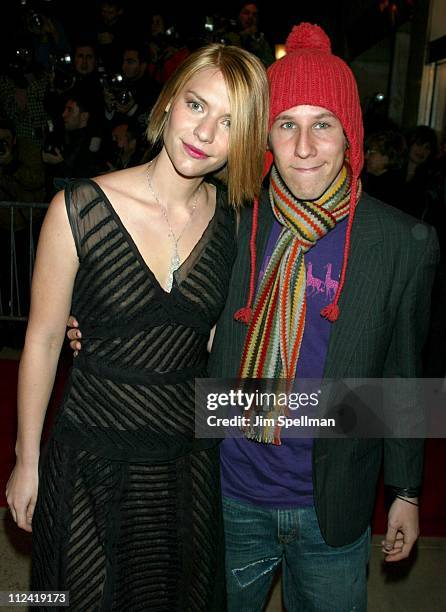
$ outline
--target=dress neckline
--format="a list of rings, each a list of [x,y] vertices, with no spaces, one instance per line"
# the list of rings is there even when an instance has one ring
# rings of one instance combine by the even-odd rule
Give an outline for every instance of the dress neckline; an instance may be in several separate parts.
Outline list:
[[[94,180],[89,177],[86,181],[93,185],[93,187],[106,204],[115,220],[120,227],[130,247],[134,253],[142,267],[153,281],[158,289],[166,296],[171,295],[175,289],[181,285],[176,278],[176,274],[181,272],[182,268],[189,262],[205,239],[210,231],[212,231],[219,207],[220,190],[216,184],[216,200],[214,212],[208,223],[204,229],[200,237],[191,250],[188,255],[181,263],[177,270],[173,274],[173,282],[171,290],[167,291],[161,284],[159,280],[146,261],[143,257],[135,241],[130,233],[107,195],[100,185]],[[189,273],[194,268],[196,261],[189,270]],[[186,279],[189,274],[184,277],[182,283]]]

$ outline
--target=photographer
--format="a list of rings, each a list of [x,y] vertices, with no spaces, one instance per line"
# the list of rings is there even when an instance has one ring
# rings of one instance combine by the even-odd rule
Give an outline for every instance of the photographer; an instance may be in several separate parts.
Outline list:
[[[40,0],[21,0],[22,18],[22,26],[26,32],[30,33],[35,60],[46,69],[50,68],[52,56],[68,53],[70,46],[62,24],[51,15],[51,5],[49,0],[44,1]]]
[[[123,74],[114,75],[106,80],[105,91],[106,119],[114,124],[121,119],[132,120],[142,134],[146,128],[148,116],[152,107],[160,92],[160,85],[147,73],[148,49],[143,46],[128,44],[123,53],[121,69]]]
[[[17,45],[11,51],[6,74],[0,76],[0,115],[12,121],[15,127],[18,136],[32,141],[39,146],[42,145],[47,116],[44,106],[45,93],[49,83],[49,74],[33,61],[32,45],[27,35],[17,37]]]
[[[57,130],[64,130],[62,116],[67,100],[80,95],[82,99],[89,100],[89,107],[90,117],[89,122],[91,138],[89,148],[92,153],[96,154],[100,151],[104,137],[105,126],[104,109],[104,90],[98,70],[98,62],[95,47],[87,39],[77,41],[73,55],[62,56],[55,61],[53,67],[52,90],[47,92],[46,101],[46,108]]]

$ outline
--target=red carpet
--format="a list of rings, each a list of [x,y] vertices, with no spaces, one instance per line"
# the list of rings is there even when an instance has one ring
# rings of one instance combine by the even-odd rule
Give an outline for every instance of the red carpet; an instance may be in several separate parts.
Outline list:
[[[446,439],[432,439],[427,441],[426,452],[423,497],[420,511],[421,523],[421,535],[426,536],[439,536],[446,537],[446,489],[444,485],[446,469]],[[6,502],[4,493],[5,485],[14,464],[14,446],[16,434],[16,394],[18,365],[18,361],[0,360],[0,378],[1,382],[0,405],[0,410],[2,425],[0,432],[0,506],[5,506]],[[50,404],[46,426],[47,431],[53,414],[59,404],[67,371],[67,366],[61,365],[59,369],[54,392]],[[381,483],[379,490],[373,523],[373,533],[384,533],[386,529],[386,516],[383,508],[384,504],[383,488]]]

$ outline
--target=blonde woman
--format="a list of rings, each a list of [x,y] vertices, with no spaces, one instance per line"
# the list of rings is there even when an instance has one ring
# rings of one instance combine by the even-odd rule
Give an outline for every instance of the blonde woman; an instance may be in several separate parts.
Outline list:
[[[194,439],[194,378],[206,375],[207,344],[212,329],[225,302],[235,251],[235,209],[258,195],[267,127],[267,78],[261,63],[253,56],[239,48],[211,45],[192,54],[165,86],[153,110],[148,130],[149,142],[160,145],[160,153],[148,164],[104,175],[94,180],[77,180],[52,200],[41,232],[33,281],[30,317],[20,368],[18,397],[19,425],[16,448],[17,460],[7,486],[7,498],[14,519],[21,528],[33,532],[33,590],[69,590],[71,610],[188,610],[208,612],[225,608],[223,547],[217,446]],[[69,311],[75,315],[83,332],[83,350],[75,361],[50,441],[38,468],[41,432]],[[215,174],[226,175],[227,191],[208,179]]]

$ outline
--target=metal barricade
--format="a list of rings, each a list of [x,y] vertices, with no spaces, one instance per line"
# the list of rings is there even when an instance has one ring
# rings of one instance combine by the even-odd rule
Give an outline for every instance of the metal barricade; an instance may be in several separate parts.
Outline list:
[[[48,207],[48,203],[31,203],[4,201],[0,201],[0,230],[1,234],[0,255],[0,321],[27,321],[31,283],[35,257],[35,246],[41,222]]]

